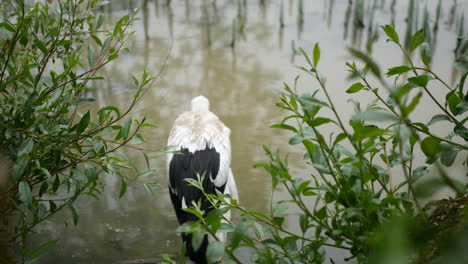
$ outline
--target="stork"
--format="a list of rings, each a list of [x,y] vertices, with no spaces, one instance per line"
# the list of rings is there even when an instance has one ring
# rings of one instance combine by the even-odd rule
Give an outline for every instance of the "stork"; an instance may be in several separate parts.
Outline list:
[[[203,96],[199,96],[192,99],[191,104],[191,111],[182,113],[175,121],[168,140],[168,145],[179,152],[174,154],[169,154],[167,160],[169,193],[179,224],[198,220],[197,216],[183,210],[195,202],[201,201],[201,208],[206,214],[214,209],[198,188],[189,185],[185,179],[190,178],[197,180],[200,176],[204,175],[202,184],[204,191],[208,194],[214,194],[218,191],[224,194],[229,194],[231,198],[238,200],[238,192],[231,168],[231,160],[230,129],[222,123],[216,115],[209,110],[209,100]],[[193,261],[200,264],[207,263],[206,252],[210,238],[206,234],[199,249],[195,250],[192,246],[192,235],[181,234],[186,247],[186,255]],[[224,242],[226,234],[220,234],[219,238]],[[230,211],[225,216],[230,219]]]

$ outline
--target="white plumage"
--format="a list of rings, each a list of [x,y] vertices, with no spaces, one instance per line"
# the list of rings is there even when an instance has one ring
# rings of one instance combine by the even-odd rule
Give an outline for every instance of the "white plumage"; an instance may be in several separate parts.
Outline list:
[[[194,153],[199,150],[205,149],[206,147],[213,148],[220,154],[220,166],[218,175],[214,181],[214,185],[218,187],[226,183],[228,184],[226,189],[233,199],[238,199],[238,193],[234,178],[230,167],[231,163],[230,129],[222,123],[216,115],[209,111],[209,100],[203,96],[199,96],[192,99],[191,110],[183,113],[176,119],[169,135],[168,144],[174,150],[188,149],[189,152]],[[169,172],[169,166],[174,154],[169,154],[167,160],[167,167]]]

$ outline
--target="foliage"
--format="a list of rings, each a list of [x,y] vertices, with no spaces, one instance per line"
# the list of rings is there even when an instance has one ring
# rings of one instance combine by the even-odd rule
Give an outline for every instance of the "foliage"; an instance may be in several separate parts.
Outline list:
[[[249,210],[221,195],[206,195],[216,209],[206,216],[195,203],[189,210],[200,218],[199,222],[183,224],[178,232],[192,233],[195,237],[209,234],[216,237],[216,232],[230,232],[233,236],[223,248],[233,262],[241,263],[235,254],[238,249],[244,247],[253,251],[250,258],[254,263],[323,263],[326,257],[324,247],[332,247],[344,250],[350,259],[355,259],[360,263],[407,263],[418,254],[419,243],[424,243],[431,239],[431,230],[423,228],[419,223],[426,223],[431,215],[431,210],[422,211],[421,199],[426,198],[442,188],[447,187],[458,196],[465,194],[468,186],[446,173],[444,168],[452,166],[464,166],[457,157],[466,157],[468,135],[466,125],[468,94],[465,83],[468,72],[461,66],[462,75],[455,87],[451,87],[431,70],[431,45],[425,41],[424,31],[418,31],[412,35],[407,46],[400,44],[400,38],[392,26],[386,25],[381,27],[391,42],[400,47],[409,64],[391,68],[384,74],[372,57],[364,52],[350,47],[349,52],[358,61],[347,63],[351,77],[357,81],[346,90],[347,94],[368,93],[376,99],[366,105],[351,98],[355,113],[347,122],[339,115],[326,84],[326,78],[320,74],[319,66],[321,51],[317,43],[314,48],[311,56],[302,50],[307,65],[299,68],[318,82],[318,89],[300,96],[296,87],[297,79],[292,87],[286,84],[277,106],[289,113],[282,121],[272,127],[290,131],[294,134],[288,142],[304,152],[304,161],[310,168],[309,175],[291,175],[287,160],[280,152],[264,147],[269,161],[255,166],[265,168],[272,178],[272,195],[280,187],[288,191],[289,198],[272,204],[268,214]],[[426,107],[429,103],[439,112],[424,123],[419,120],[413,122],[415,109]],[[225,210],[239,210],[243,219],[237,224],[221,218]],[[444,121],[444,127],[451,129],[447,135],[438,135],[431,126]],[[434,94],[434,89],[447,89],[445,98],[437,98]],[[433,171],[436,178],[429,178],[428,171]],[[466,53],[456,61],[466,61]],[[417,157],[425,155],[425,161],[421,163]],[[201,187],[201,183],[191,182],[195,186]],[[417,61],[413,61],[413,56],[421,57]],[[290,226],[299,226],[299,232],[295,229]]]
[[[88,110],[94,99],[86,97],[88,89],[104,78],[97,75],[99,69],[118,58],[126,41],[133,33],[130,29],[135,19],[136,11],[121,18],[110,31],[103,27],[103,17],[97,10],[105,3],[97,0],[35,1],[10,0],[0,3],[1,16],[0,37],[0,150],[13,161],[10,181],[6,191],[11,204],[0,213],[3,218],[14,219],[16,224],[10,242],[24,242],[34,227],[63,209],[69,208],[74,224],[78,222],[79,211],[73,205],[77,198],[84,195],[96,197],[104,190],[99,177],[102,173],[120,175],[122,183],[121,197],[125,192],[128,180],[134,180],[127,169],[133,166],[125,156],[117,153],[120,147],[143,143],[143,139],[139,133],[142,128],[152,126],[146,122],[146,117],[138,120],[128,116],[131,110],[154,79],[144,73],[140,80],[133,78],[134,96],[128,107],[123,110],[111,105],[100,108],[97,112]],[[28,258],[35,258],[56,242],[52,240],[34,251],[23,247],[22,254]],[[146,176],[152,171],[148,170],[136,174]]]

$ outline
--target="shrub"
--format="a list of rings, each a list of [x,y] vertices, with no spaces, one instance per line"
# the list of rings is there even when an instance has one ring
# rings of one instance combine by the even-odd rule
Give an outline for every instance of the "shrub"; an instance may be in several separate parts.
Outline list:
[[[38,1],[10,0],[1,2],[0,47],[0,153],[4,160],[11,160],[12,166],[2,170],[10,174],[8,182],[1,192],[2,202],[5,206],[0,206],[0,234],[9,236],[8,242],[23,245],[33,228],[63,209],[69,209],[76,225],[79,213],[73,205],[76,199],[83,195],[98,197],[104,187],[100,180],[103,174],[120,175],[122,183],[121,196],[125,193],[128,180],[133,178],[129,175],[130,161],[116,152],[122,147],[142,143],[143,139],[139,133],[142,128],[150,126],[144,118],[137,120],[128,115],[153,80],[145,72],[139,80],[133,78],[134,95],[129,107],[123,110],[111,105],[100,108],[96,113],[87,110],[94,99],[86,97],[87,91],[97,82],[103,79],[98,70],[119,57],[128,38],[132,36],[131,26],[135,19],[136,11],[120,19],[111,30],[103,29],[103,16],[96,12],[103,3],[97,0]],[[27,258],[35,258],[58,241],[51,241],[35,249],[22,248],[22,254]],[[1,254],[0,262],[15,261],[3,259],[6,254]],[[13,221],[15,230],[6,230]],[[148,169],[139,174],[146,175],[152,171]],[[0,251],[8,245],[0,245]]]
[[[196,235],[211,234],[218,232],[233,232],[230,241],[224,246],[216,243],[208,254],[227,252],[233,262],[242,263],[235,257],[235,251],[243,246],[252,249],[251,260],[256,263],[322,263],[325,259],[324,247],[338,248],[346,251],[350,259],[355,259],[360,263],[404,263],[417,259],[421,245],[434,238],[434,230],[426,227],[434,208],[423,211],[421,200],[442,187],[448,187],[459,197],[466,193],[467,185],[445,173],[444,166],[467,166],[456,162],[457,156],[467,154],[468,131],[465,124],[468,119],[464,114],[468,108],[468,93],[464,85],[468,72],[465,50],[455,65],[463,74],[454,88],[448,85],[431,68],[431,50],[422,30],[415,33],[411,38],[408,48],[402,47],[398,35],[392,26],[386,25],[382,27],[389,40],[399,46],[409,64],[393,67],[384,74],[371,56],[359,50],[350,48],[349,52],[358,62],[347,63],[352,78],[358,80],[345,91],[350,94],[368,92],[376,99],[365,106],[353,99],[355,113],[351,119],[346,121],[339,115],[319,68],[321,52],[317,43],[311,55],[302,50],[307,65],[299,68],[317,81],[319,89],[302,95],[298,94],[295,81],[294,86],[285,85],[278,106],[289,114],[273,127],[290,131],[294,134],[288,142],[304,151],[304,160],[311,168],[309,175],[291,175],[288,165],[288,160],[279,152],[265,148],[269,162],[255,165],[265,169],[272,177],[272,194],[280,186],[287,190],[289,197],[272,205],[268,214],[249,210],[235,202],[229,202],[221,194],[206,196],[218,209],[211,212],[204,218],[200,208],[187,209],[200,217],[198,222],[183,225],[178,231]],[[412,114],[423,96],[440,112],[425,123],[412,121]],[[229,209],[241,211],[242,220],[238,223],[222,223],[221,213]],[[451,131],[446,135],[437,135],[431,128],[432,124],[443,122]],[[446,98],[436,98],[432,89],[437,81],[446,91]],[[413,62],[412,55],[419,48],[422,66]],[[286,220],[300,227],[300,233],[287,228]],[[325,135],[322,131],[325,126],[334,127],[334,133]],[[434,171],[438,178],[426,179],[430,170]],[[418,164],[417,155],[425,155],[425,162]],[[398,173],[403,176],[400,182],[397,177]]]

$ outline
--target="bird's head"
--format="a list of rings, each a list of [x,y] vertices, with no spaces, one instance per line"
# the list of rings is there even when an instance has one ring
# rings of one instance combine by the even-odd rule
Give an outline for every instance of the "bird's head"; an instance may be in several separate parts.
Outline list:
[[[206,97],[202,96],[198,96],[194,98],[193,98],[191,102],[192,111],[209,111],[209,101]]]

